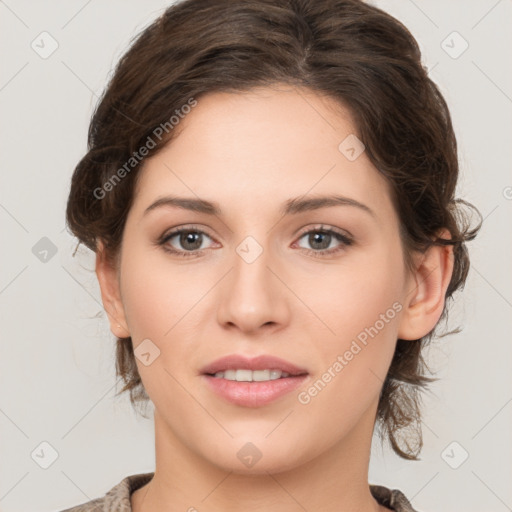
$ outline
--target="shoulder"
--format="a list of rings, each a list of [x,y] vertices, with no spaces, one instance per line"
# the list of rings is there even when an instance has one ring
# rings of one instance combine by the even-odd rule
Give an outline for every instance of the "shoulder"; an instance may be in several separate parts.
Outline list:
[[[154,473],[140,473],[142,474],[131,475],[126,477],[111,489],[103,496],[61,511],[59,512],[108,512],[112,511],[121,512],[131,512],[130,496],[133,492],[144,485],[152,479]]]
[[[399,489],[390,489],[384,486],[378,485],[370,485],[370,490],[373,496],[379,504],[387,507],[396,512],[420,512],[413,508],[411,504],[404,494]]]

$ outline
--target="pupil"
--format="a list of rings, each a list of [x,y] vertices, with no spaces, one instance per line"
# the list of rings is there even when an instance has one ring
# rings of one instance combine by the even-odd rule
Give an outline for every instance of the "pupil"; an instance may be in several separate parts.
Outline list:
[[[199,233],[193,233],[189,232],[189,233],[182,234],[180,242],[182,246],[191,250],[195,250],[199,248],[201,246],[200,235]],[[192,244],[192,248],[186,245],[190,242]],[[195,244],[194,241],[194,237],[195,239]]]
[[[315,247],[315,243],[319,243],[321,245],[316,249],[324,249],[328,247],[329,247],[330,239],[330,235],[326,233],[316,233],[311,235],[310,236],[310,242],[313,247]],[[318,241],[318,237],[320,237],[320,241]],[[324,238],[322,240],[322,237],[326,237]]]

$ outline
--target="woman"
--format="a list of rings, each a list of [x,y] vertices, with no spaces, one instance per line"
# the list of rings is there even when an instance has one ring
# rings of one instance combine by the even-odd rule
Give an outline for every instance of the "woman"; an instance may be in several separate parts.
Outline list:
[[[422,447],[418,393],[432,379],[425,376],[422,352],[446,312],[446,300],[464,284],[470,266],[465,242],[475,237],[479,226],[471,230],[460,208],[467,203],[454,197],[458,174],[457,148],[447,104],[423,67],[417,43],[405,27],[387,13],[357,0],[186,0],[172,6],[139,36],[119,63],[91,122],[88,152],[74,170],[66,217],[72,233],[96,254],[96,271],[111,329],[117,340],[117,371],[134,405],[149,399],[155,405],[156,472],[128,476],[103,497],[67,510],[122,510],[138,512],[166,510],[415,511],[402,491],[368,483],[369,450],[375,426],[400,457],[416,461]]]

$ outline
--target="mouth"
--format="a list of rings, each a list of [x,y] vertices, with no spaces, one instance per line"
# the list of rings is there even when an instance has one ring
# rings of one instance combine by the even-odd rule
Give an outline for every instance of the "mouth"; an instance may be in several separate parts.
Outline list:
[[[218,359],[202,368],[199,372],[204,375],[208,375],[229,380],[248,381],[273,380],[284,377],[304,375],[308,373],[306,369],[297,366],[289,361],[270,355],[260,355],[256,357],[249,358],[240,354],[233,354]]]
[[[246,407],[260,407],[270,403],[289,393],[305,382],[309,375],[307,371],[285,360],[271,356],[264,355],[249,359],[239,355],[232,355],[220,359],[203,368],[200,374],[212,392],[233,404]]]
[[[303,375],[307,375],[307,373],[293,374],[277,369],[252,370],[248,369],[228,369],[223,371],[219,371],[215,373],[206,373],[209,377],[219,378],[231,381],[244,382],[265,382],[279,379],[299,377]]]

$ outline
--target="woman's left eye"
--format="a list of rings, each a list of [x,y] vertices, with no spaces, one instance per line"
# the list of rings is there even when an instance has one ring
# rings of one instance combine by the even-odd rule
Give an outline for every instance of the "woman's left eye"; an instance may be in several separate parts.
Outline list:
[[[309,253],[321,257],[330,255],[343,250],[346,246],[350,246],[353,242],[352,238],[346,235],[332,229],[325,228],[322,226],[302,233],[298,240],[306,239],[312,250],[298,245]],[[206,248],[203,246],[204,238],[212,238],[201,230],[189,228],[179,228],[163,236],[159,243],[166,251],[178,256],[187,257],[193,257]],[[171,241],[176,238],[176,244],[181,245],[181,248],[175,247]],[[338,246],[332,247],[333,242],[338,242]]]
[[[328,256],[338,252],[343,251],[346,246],[352,245],[353,239],[347,235],[331,229],[322,227],[310,230],[304,233],[300,236],[299,240],[305,238],[308,244],[314,248],[310,249],[305,248],[308,253],[321,257]],[[332,248],[331,242],[338,242],[338,246]]]

